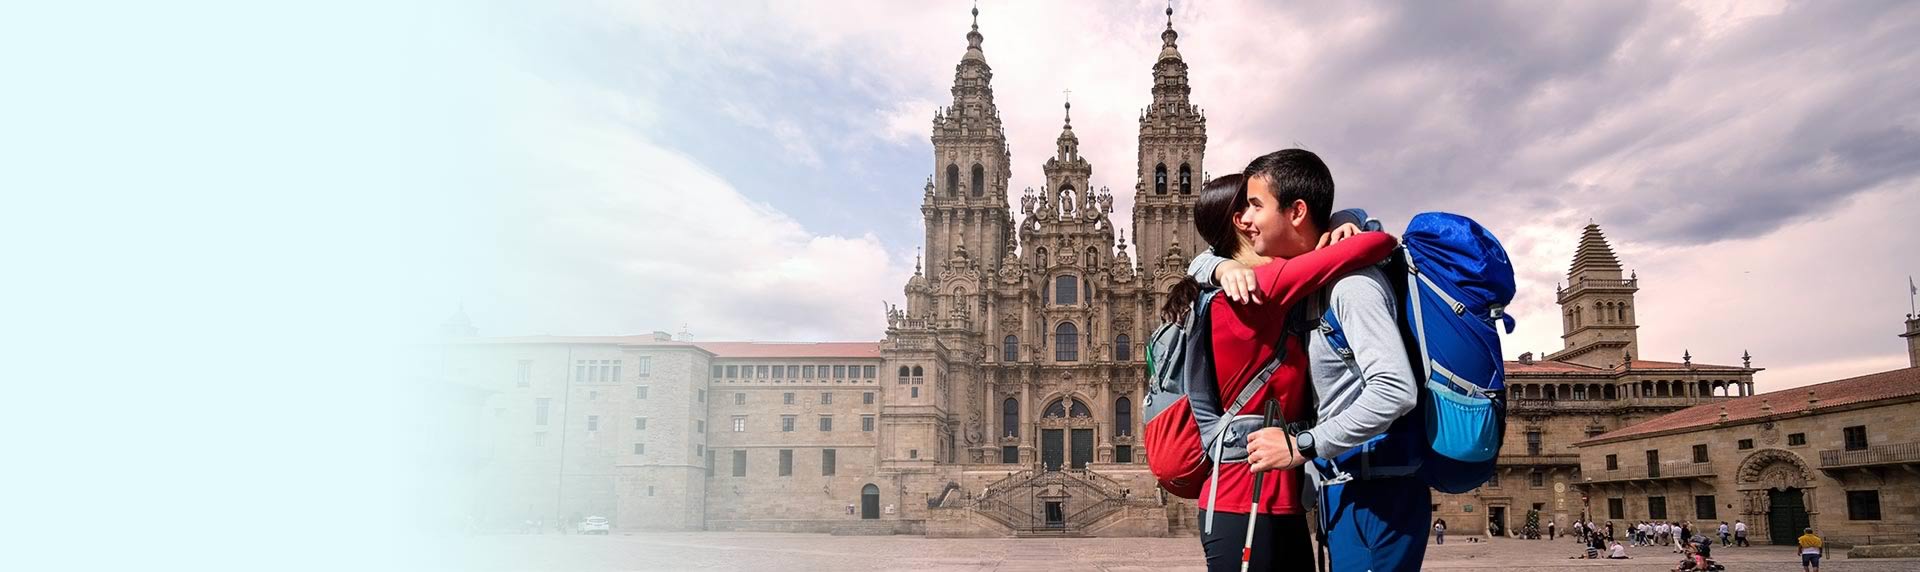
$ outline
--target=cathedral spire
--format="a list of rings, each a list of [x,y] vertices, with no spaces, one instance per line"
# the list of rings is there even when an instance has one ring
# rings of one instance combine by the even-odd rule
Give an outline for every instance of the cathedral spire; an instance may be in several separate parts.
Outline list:
[[[966,37],[968,41],[968,48],[963,60],[977,60],[984,63],[984,54],[982,49],[983,37],[979,30],[978,21],[979,11],[977,5],[971,11],[973,18],[972,26]]]

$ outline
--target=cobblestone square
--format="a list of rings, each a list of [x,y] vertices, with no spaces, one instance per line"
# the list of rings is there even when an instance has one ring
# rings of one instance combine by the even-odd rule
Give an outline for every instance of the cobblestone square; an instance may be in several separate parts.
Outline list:
[[[511,571],[730,570],[826,571],[831,570],[1021,571],[1132,571],[1195,572],[1204,570],[1198,538],[935,539],[907,536],[860,537],[807,534],[702,532],[600,536],[498,535],[470,537],[461,553],[470,559],[460,569]],[[1430,546],[1425,569],[1455,571],[1560,569],[1599,572],[1652,572],[1669,570],[1679,558],[1664,549],[1630,549],[1630,561],[1569,559],[1581,550],[1573,541],[1535,541],[1504,539],[1474,543],[1451,537],[1446,545]],[[1749,548],[1720,548],[1714,554],[1731,572],[1799,570],[1793,547],[1758,546]],[[1834,550],[1822,569],[1837,572],[1920,571],[1920,559],[1848,560],[1844,550]]]

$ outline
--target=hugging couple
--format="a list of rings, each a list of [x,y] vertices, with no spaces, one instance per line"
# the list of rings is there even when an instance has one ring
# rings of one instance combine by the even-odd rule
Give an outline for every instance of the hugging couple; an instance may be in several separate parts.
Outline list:
[[[1432,511],[1430,488],[1410,471],[1374,470],[1363,474],[1339,469],[1343,454],[1377,438],[1418,404],[1417,380],[1396,320],[1395,290],[1377,264],[1387,259],[1398,243],[1360,210],[1334,212],[1335,184],[1327,165],[1313,152],[1289,148],[1254,159],[1243,172],[1207,180],[1195,204],[1195,226],[1210,248],[1192,261],[1188,278],[1173,288],[1161,314],[1170,323],[1180,323],[1194,307],[1204,284],[1222,289],[1207,308],[1218,396],[1237,396],[1260,374],[1272,371],[1266,382],[1240,411],[1223,411],[1224,416],[1258,415],[1269,400],[1277,402],[1282,419],[1313,421],[1254,431],[1247,439],[1248,463],[1220,464],[1199,495],[1202,514],[1213,511],[1202,538],[1209,571],[1239,570],[1245,557],[1252,570],[1299,570],[1316,562],[1306,516],[1317,502],[1326,558],[1334,570],[1383,572],[1420,569]],[[1264,366],[1277,354],[1283,356],[1277,368]],[[1337,318],[1337,330],[1321,325]],[[1258,473],[1265,486],[1253,484]]]

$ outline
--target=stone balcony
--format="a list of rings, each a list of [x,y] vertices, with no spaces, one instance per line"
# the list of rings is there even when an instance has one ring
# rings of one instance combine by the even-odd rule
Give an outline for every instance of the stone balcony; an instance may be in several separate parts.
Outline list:
[[[1664,481],[1662,480],[1711,479],[1717,477],[1714,463],[1669,462],[1658,465],[1651,470],[1647,467],[1628,467],[1612,470],[1585,471],[1585,482],[1591,484]]]
[[[1920,442],[1913,442],[1875,446],[1859,450],[1826,450],[1820,452],[1820,470],[1907,465],[1920,465]]]
[[[1580,463],[1578,454],[1524,454],[1503,452],[1497,459],[1497,466],[1508,467],[1542,467],[1565,466],[1577,467]]]

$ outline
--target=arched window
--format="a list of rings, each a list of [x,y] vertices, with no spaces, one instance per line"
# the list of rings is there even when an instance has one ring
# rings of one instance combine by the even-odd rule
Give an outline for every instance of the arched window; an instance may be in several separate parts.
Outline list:
[[[1050,403],[1044,410],[1043,417],[1049,418],[1078,417],[1091,417],[1090,409],[1082,402],[1077,399],[1063,398]]]
[[[911,377],[911,369],[907,366],[903,365],[899,367],[898,373],[899,383],[907,383],[907,378]]]
[[[1179,187],[1181,195],[1191,195],[1192,187],[1192,176],[1191,167],[1187,164],[1183,163],[1179,170]]]
[[[924,377],[924,372],[921,366],[916,365],[912,369],[912,373],[913,377],[918,378]]]
[[[1626,312],[1627,314],[1627,306],[1623,303],[1617,307],[1618,313],[1618,318],[1621,324],[1627,322]]]
[[[1163,164],[1157,164],[1155,170],[1154,181],[1155,195],[1163,195],[1167,194],[1167,167]]]
[[[1019,407],[1017,399],[1009,397],[1003,401],[1002,410],[1002,431],[1004,437],[1018,437],[1020,420]]]
[[[1077,361],[1078,355],[1078,330],[1072,322],[1062,322],[1056,329],[1055,349],[1056,353],[1056,361]]]
[[[960,173],[957,165],[950,164],[947,168],[946,173],[946,185],[945,194],[949,197],[957,197]]]
[[[1056,286],[1054,294],[1054,300],[1057,304],[1064,305],[1071,305],[1077,303],[1077,296],[1079,292],[1079,285],[1076,277],[1071,275],[1065,275],[1056,278]]]
[[[1007,362],[1014,362],[1018,361],[1018,341],[1016,336],[1012,335],[1007,335],[1003,341],[1002,361]]]
[[[985,177],[985,172],[982,165],[976,163],[972,168],[970,189],[971,195],[976,197],[983,196],[986,184]]]
[[[1125,396],[1120,396],[1115,403],[1115,435],[1120,436],[1132,435],[1132,407],[1130,399]]]
[[[1115,337],[1114,348],[1114,358],[1116,361],[1125,362],[1131,361],[1131,348],[1129,335],[1121,334]]]
[[[1083,295],[1082,298],[1086,303],[1091,304],[1093,303],[1093,295],[1091,287],[1091,281],[1082,281],[1082,291]],[[1087,266],[1091,268],[1092,264]]]

